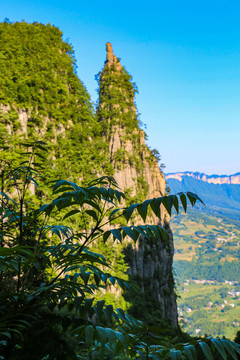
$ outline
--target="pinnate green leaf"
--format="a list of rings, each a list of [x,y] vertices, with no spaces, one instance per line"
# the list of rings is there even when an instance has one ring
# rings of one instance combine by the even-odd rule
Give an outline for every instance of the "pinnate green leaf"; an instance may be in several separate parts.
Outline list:
[[[89,347],[93,340],[94,328],[92,325],[88,325],[85,329],[85,336],[86,346],[88,346]]]
[[[201,202],[204,206],[205,205],[203,201],[197,196],[199,195],[195,195],[197,194],[191,192],[187,192],[187,196],[192,206],[194,206],[196,202],[197,201]]]
[[[121,231],[119,229],[111,229],[110,231],[114,238],[118,239],[121,243],[122,240],[122,238]]]
[[[85,210],[85,212],[95,220],[98,221],[98,213],[97,215],[96,211],[92,210]]]
[[[112,233],[108,230],[104,232],[103,237],[103,241],[106,242],[109,237],[111,234]]]
[[[69,217],[78,213],[80,213],[80,211],[76,209],[74,209],[72,210],[66,214],[63,218],[63,220]]]
[[[227,355],[225,351],[224,347],[220,340],[216,339],[212,338],[214,339],[211,339],[211,341],[214,345],[220,354],[223,359],[223,360],[227,360]]]
[[[161,215],[160,206],[163,200],[163,197],[158,197],[160,198],[153,199],[150,205],[155,215],[159,218],[161,217]]]
[[[121,210],[122,209],[116,208],[118,209],[115,209],[111,212],[109,216],[109,220],[112,220],[112,218],[117,212]]]
[[[187,199],[185,194],[183,193],[179,193],[181,203],[182,203],[183,208],[186,213],[187,210]]]
[[[127,221],[128,222],[133,212],[139,205],[138,203],[130,205],[128,208],[126,208],[124,215]]]
[[[136,242],[138,237],[137,237],[135,233],[131,228],[132,227],[124,227],[126,226],[122,227],[123,232]]]
[[[197,360],[197,354],[196,349],[194,345],[187,345],[185,346],[184,347],[184,351],[186,355],[188,360]]]
[[[208,344],[204,342],[200,341],[199,340],[199,345],[201,348],[204,355],[207,360],[214,360],[211,350]]]
[[[226,350],[233,360],[237,360],[238,358],[235,351],[234,346],[231,344],[233,343],[225,339],[221,339],[221,342],[224,346]]]

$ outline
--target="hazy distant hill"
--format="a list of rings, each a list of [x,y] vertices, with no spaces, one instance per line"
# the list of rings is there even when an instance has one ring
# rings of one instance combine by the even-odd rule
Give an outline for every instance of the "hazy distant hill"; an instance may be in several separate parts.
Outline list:
[[[240,184],[240,172],[236,173],[232,175],[217,175],[215,174],[211,175],[207,175],[203,173],[185,171],[187,172],[183,172],[171,173],[167,174],[168,178],[174,178],[182,182],[182,178],[186,176],[201,180],[208,183],[221,184]]]
[[[168,185],[171,189],[171,193],[175,193],[181,191],[191,191],[198,194],[199,197],[203,200],[206,205],[208,210],[215,213],[225,214],[233,218],[239,217],[240,211],[240,173],[229,176],[223,175],[213,175],[209,176],[201,173],[184,172],[184,173],[173,173],[165,175]]]

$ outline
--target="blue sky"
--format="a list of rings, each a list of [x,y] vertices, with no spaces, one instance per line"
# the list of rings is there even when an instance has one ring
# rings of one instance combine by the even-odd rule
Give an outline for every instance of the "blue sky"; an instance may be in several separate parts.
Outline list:
[[[95,75],[101,70],[105,60],[105,42],[112,42],[114,53],[121,58],[122,63],[131,74],[139,89],[136,99],[137,106],[148,135],[148,145],[158,149],[166,166],[166,172],[184,171],[188,170],[208,173],[229,174],[240,172],[240,1],[207,0],[197,1],[176,0],[120,1],[78,1],[72,0],[64,1],[38,0],[32,1],[0,0],[0,21],[6,17],[13,21],[20,21],[50,23],[60,28],[63,32],[63,39],[68,41],[73,45],[77,60],[79,77],[84,82],[94,101],[97,99]]]

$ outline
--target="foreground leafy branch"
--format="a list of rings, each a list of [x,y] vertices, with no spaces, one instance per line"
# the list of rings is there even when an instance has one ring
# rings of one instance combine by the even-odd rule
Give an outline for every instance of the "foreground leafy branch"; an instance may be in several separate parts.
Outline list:
[[[101,237],[106,242],[109,237],[121,242],[127,237],[136,242],[139,236],[154,241],[168,242],[168,235],[165,229],[159,225],[119,226],[115,221],[123,217],[127,223],[136,212],[145,221],[150,210],[161,220],[161,212],[164,207],[170,216],[173,208],[178,212],[181,204],[186,212],[188,199],[192,206],[200,200],[197,195],[189,192],[155,198],[128,207],[116,208],[124,197],[113,178],[105,176],[97,179],[84,188],[66,180],[57,181],[53,187],[53,200],[49,203],[35,208],[36,198],[43,194],[38,192],[40,175],[38,171],[43,165],[44,160],[45,144],[41,142],[26,144],[28,151],[22,155],[30,158],[9,171],[5,169],[2,177],[0,214],[1,218],[0,253],[1,260],[0,269],[1,282],[0,307],[0,341],[1,359],[114,359],[203,359],[237,359],[240,354],[239,345],[224,339],[211,339],[193,340],[191,344],[179,344],[174,347],[164,334],[164,329],[150,327],[126,314],[122,309],[115,309],[104,302],[95,300],[96,294],[109,286],[119,285],[124,290],[132,285],[111,273],[111,266],[103,255],[91,251],[91,244]],[[65,225],[65,221],[75,219],[75,228]],[[54,224],[60,215],[64,225]]]

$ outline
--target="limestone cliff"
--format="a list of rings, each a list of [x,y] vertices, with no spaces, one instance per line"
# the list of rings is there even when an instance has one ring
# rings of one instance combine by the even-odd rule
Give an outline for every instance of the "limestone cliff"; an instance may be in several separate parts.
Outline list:
[[[166,183],[163,174],[160,170],[157,160],[145,143],[145,132],[140,130],[134,98],[136,90],[135,84],[131,83],[131,78],[118,59],[113,53],[111,43],[106,43],[107,57],[103,70],[99,75],[99,102],[97,114],[103,129],[103,135],[109,143],[109,156],[114,168],[114,176],[121,188],[127,193],[129,202],[137,202],[149,198],[164,196]],[[172,326],[177,326],[177,311],[172,270],[173,250],[173,237],[169,227],[167,214],[162,210],[161,224],[169,231],[169,244],[165,244],[160,240],[156,243],[147,242],[143,239],[139,240],[136,245],[128,244],[126,252],[126,256],[129,266],[129,274],[138,279],[142,292],[142,296],[147,293],[156,299],[163,318],[169,321]],[[157,219],[153,217],[147,222],[156,223]],[[135,222],[140,221],[136,218]]]
[[[176,179],[180,181],[182,181],[183,176],[188,176],[194,178],[198,180],[201,180],[208,183],[219,184],[234,184],[239,185],[240,183],[240,173],[238,173],[231,175],[207,175],[203,173],[195,172],[191,172],[185,171],[187,172],[182,172],[172,173],[166,174],[166,178],[169,179]]]

